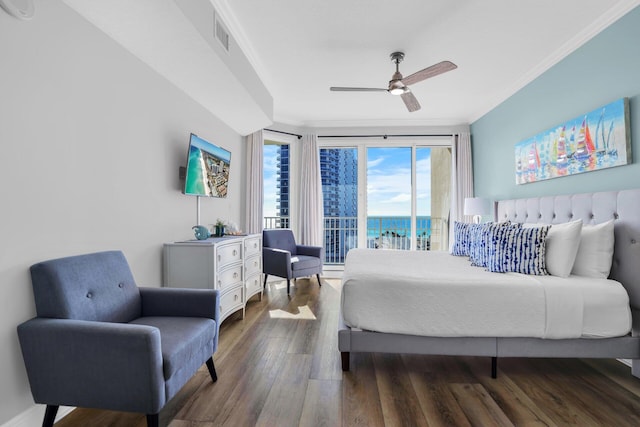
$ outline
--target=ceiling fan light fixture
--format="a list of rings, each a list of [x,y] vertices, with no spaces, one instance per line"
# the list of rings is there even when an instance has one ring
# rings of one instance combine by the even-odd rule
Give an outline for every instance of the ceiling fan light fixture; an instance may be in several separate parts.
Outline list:
[[[408,88],[399,80],[395,80],[390,82],[388,91],[393,95],[401,95],[407,92]]]
[[[396,69],[390,80],[387,88],[347,87],[330,87],[330,91],[355,92],[374,92],[385,91],[393,95],[400,96],[408,111],[412,112],[420,110],[421,106],[412,92],[408,87],[412,85],[457,68],[455,64],[449,61],[443,61],[416,72],[404,78],[399,70],[399,64],[404,58],[404,52],[394,52],[390,55],[392,62],[396,64]]]

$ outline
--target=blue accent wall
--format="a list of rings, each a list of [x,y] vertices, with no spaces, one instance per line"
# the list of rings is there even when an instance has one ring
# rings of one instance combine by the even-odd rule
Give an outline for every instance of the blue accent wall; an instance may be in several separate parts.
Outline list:
[[[640,188],[640,8],[638,6],[525,87],[471,125],[475,195],[495,200],[526,197],[636,188]],[[629,97],[630,108],[632,164],[537,182],[519,185],[515,184],[514,148],[516,143],[623,97]]]

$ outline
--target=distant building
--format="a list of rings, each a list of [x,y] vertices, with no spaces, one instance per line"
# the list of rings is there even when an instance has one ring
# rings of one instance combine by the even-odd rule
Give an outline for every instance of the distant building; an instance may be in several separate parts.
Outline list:
[[[279,228],[289,228],[289,217],[290,213],[289,198],[289,169],[290,165],[289,161],[290,155],[290,149],[289,145],[278,145],[277,166],[277,190],[276,209],[281,222],[276,226]]]
[[[343,263],[347,251],[357,245],[357,159],[355,149],[320,149],[320,165],[323,194],[323,206],[325,226],[325,261],[329,263]]]

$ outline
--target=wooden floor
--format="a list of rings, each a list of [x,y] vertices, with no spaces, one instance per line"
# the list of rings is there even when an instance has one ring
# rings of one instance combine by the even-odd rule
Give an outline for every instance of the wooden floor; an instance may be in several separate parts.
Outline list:
[[[176,427],[253,426],[538,426],[640,426],[640,379],[632,378],[629,368],[614,360],[546,359],[499,359],[497,379],[490,379],[490,358],[425,356],[390,354],[352,354],[350,372],[342,374],[337,346],[337,326],[340,280],[324,279],[320,289],[315,279],[299,279],[287,298],[285,282],[270,283],[262,302],[255,297],[248,303],[244,320],[238,312],[221,325],[219,348],[214,358],[219,380],[213,384],[204,366],[168,404],[160,414],[160,426]],[[80,426],[146,426],[144,415],[83,409],[76,409],[55,425],[59,427]]]

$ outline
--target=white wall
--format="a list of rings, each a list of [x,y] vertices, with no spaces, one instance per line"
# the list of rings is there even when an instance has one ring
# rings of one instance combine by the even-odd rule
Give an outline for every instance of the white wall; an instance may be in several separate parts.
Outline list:
[[[28,410],[33,405],[17,339],[16,325],[35,315],[28,266],[41,260],[93,251],[123,249],[139,285],[159,286],[161,280],[161,243],[191,238],[196,216],[196,198],[181,195],[177,169],[186,162],[188,134],[193,132],[232,151],[229,198],[202,200],[202,222],[207,225],[219,217],[243,224],[245,151],[241,137],[58,0],[36,0],[36,17],[31,21],[20,21],[0,11],[0,289],[0,425]]]

